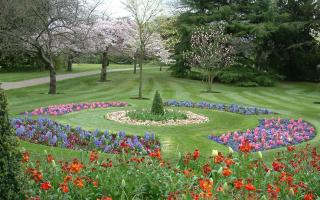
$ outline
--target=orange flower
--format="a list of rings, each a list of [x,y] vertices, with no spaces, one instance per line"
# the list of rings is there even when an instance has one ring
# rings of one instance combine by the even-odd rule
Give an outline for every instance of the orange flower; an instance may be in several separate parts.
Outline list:
[[[99,156],[98,153],[99,152],[94,151],[90,151],[90,162],[92,162],[97,161]]]
[[[237,179],[239,180],[235,180],[234,183],[234,187],[237,189],[241,189],[244,184],[243,185],[243,180],[241,179]]]
[[[246,190],[251,191],[255,191],[256,189],[254,185],[251,184],[253,183],[247,183],[245,187]]]
[[[48,181],[41,183],[40,188],[40,189],[44,190],[48,190],[52,188],[51,184],[49,183],[51,182],[46,182]]]
[[[53,156],[50,154],[48,155],[47,156],[47,162],[50,163],[54,160]]]
[[[200,151],[197,149],[196,149],[193,154],[193,159],[196,160],[198,159],[200,155]]]
[[[248,153],[252,150],[253,146],[250,144],[249,140],[245,139],[247,140],[243,140],[245,141],[243,142],[239,145],[239,151],[243,152],[244,153]]]
[[[224,167],[224,168],[222,172],[223,175],[227,177],[231,175],[232,173],[231,169],[227,167]]]
[[[150,153],[149,156],[151,157],[155,157],[159,159],[161,159],[161,154],[160,149],[156,149],[155,151]]]
[[[199,179],[199,186],[203,191],[208,193],[212,191],[213,185],[213,181],[209,179]]]
[[[70,171],[73,173],[79,173],[83,167],[83,166],[79,160],[75,159],[74,159],[72,163],[71,162]]]
[[[73,181],[74,185],[75,185],[79,188],[82,188],[84,186],[84,182],[83,179],[82,179],[79,177],[78,177]]]
[[[227,166],[229,167],[233,164],[235,163],[232,159],[228,158],[227,157],[224,161]]]
[[[28,162],[30,157],[30,154],[27,152],[23,152],[22,154],[23,158],[22,160],[23,164],[24,162]]]
[[[64,183],[60,184],[59,185],[60,190],[64,192],[64,193],[68,193],[69,191],[68,185],[65,181]]]

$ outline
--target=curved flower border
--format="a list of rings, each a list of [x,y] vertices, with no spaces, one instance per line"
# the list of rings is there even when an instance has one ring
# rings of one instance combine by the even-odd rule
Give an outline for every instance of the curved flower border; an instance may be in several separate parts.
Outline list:
[[[238,151],[241,146],[246,142],[252,151],[261,151],[283,147],[294,145],[311,140],[316,136],[316,131],[314,127],[309,123],[300,119],[296,120],[292,119],[283,119],[279,118],[277,119],[271,118],[273,119],[259,119],[259,125],[253,129],[248,129],[245,131],[236,131],[232,133],[230,132],[217,136],[212,135],[208,136],[209,139],[224,145],[231,147],[233,150]]]
[[[99,150],[103,152],[117,154],[124,152],[126,153],[141,154],[148,154],[160,148],[160,142],[156,139],[154,134],[146,133],[144,137],[138,136],[127,136],[123,131],[113,134],[108,131],[100,132],[99,130],[89,131],[84,130],[80,127],[73,128],[68,125],[63,125],[47,118],[39,118],[35,120],[31,118],[16,118],[11,120],[11,124],[15,131],[17,136],[22,140],[37,144],[41,144],[49,146],[59,147],[77,150]]]
[[[52,105],[47,107],[43,107],[37,108],[29,112],[26,112],[22,114],[34,116],[49,115],[54,116],[67,114],[73,112],[75,112],[88,109],[105,108],[114,107],[124,107],[128,106],[128,102],[120,102],[117,101],[113,102],[98,102],[72,103],[66,104]]]
[[[228,112],[236,113],[244,115],[258,115],[277,114],[270,110],[265,108],[249,107],[241,105],[233,104],[228,105],[228,104],[217,103],[205,102],[206,101],[199,102],[185,101],[169,100],[164,103],[166,105],[164,106],[181,107],[188,107],[197,108],[210,109]]]
[[[104,117],[108,120],[113,121],[124,124],[135,125],[156,126],[176,126],[181,125],[200,124],[205,123],[209,121],[209,118],[205,116],[194,113],[190,111],[186,111],[185,114],[187,115],[187,119],[172,120],[160,121],[156,121],[148,120],[144,121],[131,119],[131,118],[127,116],[127,111],[117,111],[115,112],[111,112],[109,113]]]

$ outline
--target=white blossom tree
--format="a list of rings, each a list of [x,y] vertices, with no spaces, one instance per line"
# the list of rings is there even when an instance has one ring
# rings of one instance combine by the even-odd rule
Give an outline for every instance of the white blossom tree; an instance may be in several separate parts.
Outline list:
[[[143,98],[142,90],[143,76],[143,63],[146,51],[147,44],[150,44],[150,40],[152,36],[155,32],[156,28],[152,22],[155,18],[161,11],[160,5],[162,0],[127,0],[123,3],[125,8],[129,11],[130,15],[134,22],[137,28],[138,38],[138,42],[139,48],[137,52],[139,59],[139,83],[138,98],[141,99]]]
[[[186,52],[185,55],[189,66],[194,67],[200,70],[204,76],[204,81],[206,85],[207,92],[212,92],[213,81],[215,77],[220,70],[229,66],[233,61],[233,48],[231,44],[231,37],[225,33],[224,26],[220,24],[198,27],[193,31],[191,38],[191,51]]]
[[[93,23],[96,17],[94,13],[99,3],[92,4],[85,0],[22,0],[18,1],[14,0],[8,0],[4,1],[0,1],[1,12],[0,13],[0,36],[4,38],[6,42],[0,44],[0,48],[5,48],[10,49],[21,48],[29,53],[38,55],[48,67],[50,74],[50,81],[49,94],[56,94],[56,70],[54,62],[54,57],[62,53],[70,43],[69,41],[74,41],[79,26],[85,24],[89,25]]]

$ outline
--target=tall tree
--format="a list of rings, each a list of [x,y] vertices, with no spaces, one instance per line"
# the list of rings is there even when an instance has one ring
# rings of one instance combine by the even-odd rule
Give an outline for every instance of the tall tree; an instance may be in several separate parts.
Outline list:
[[[142,86],[143,80],[143,63],[146,51],[146,46],[151,43],[150,39],[155,32],[156,28],[152,23],[155,18],[161,11],[160,6],[162,0],[125,0],[124,5],[129,12],[137,28],[138,35],[139,41],[138,39],[139,49],[139,87],[138,98],[141,99],[143,98],[142,90],[143,84]]]
[[[48,67],[50,74],[50,81],[49,94],[56,94],[56,70],[54,62],[54,57],[60,54],[65,48],[63,40],[72,40],[76,34],[77,28],[83,24],[91,24],[95,19],[94,12],[98,4],[90,4],[85,0],[10,0],[5,1],[1,1],[0,6],[2,10],[0,13],[0,36],[6,38],[5,42],[0,44],[0,48],[9,46],[13,49],[18,48],[22,48],[31,54],[35,54],[42,58]],[[21,42],[23,46],[20,46]]]

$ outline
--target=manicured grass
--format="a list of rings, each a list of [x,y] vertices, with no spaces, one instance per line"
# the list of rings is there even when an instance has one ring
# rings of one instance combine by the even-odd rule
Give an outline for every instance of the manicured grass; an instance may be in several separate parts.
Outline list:
[[[138,92],[138,75],[133,75],[131,71],[111,73],[109,77],[112,81],[104,83],[98,82],[98,75],[58,82],[58,92],[62,93],[55,96],[44,94],[47,90],[47,85],[38,86],[21,89],[7,91],[10,105],[10,111],[12,115],[35,108],[55,104],[77,102],[106,101],[128,101],[131,105],[130,109],[150,108],[155,91],[158,90],[164,100],[169,99],[234,103],[268,108],[281,114],[264,116],[246,116],[238,114],[222,112],[204,109],[178,108],[182,110],[189,110],[210,117],[210,122],[199,125],[178,126],[170,127],[149,127],[125,125],[105,120],[104,116],[107,112],[124,109],[118,108],[101,109],[77,112],[53,118],[60,122],[75,126],[80,126],[86,129],[93,130],[97,128],[104,130],[117,131],[122,130],[129,134],[135,134],[142,135],[147,131],[155,133],[162,143],[162,151],[165,157],[174,158],[178,152],[192,151],[197,148],[200,150],[201,154],[206,156],[211,154],[212,149],[226,152],[228,148],[207,139],[209,134],[219,134],[224,132],[255,127],[258,123],[258,119],[266,117],[282,117],[297,118],[301,117],[315,126],[320,131],[320,105],[312,103],[320,100],[320,89],[316,84],[308,83],[280,83],[275,87],[266,88],[262,87],[252,88],[244,88],[221,84],[215,84],[213,89],[222,93],[202,93],[204,86],[198,81],[172,78],[167,71],[160,72],[156,69],[145,70],[144,83],[144,96],[151,100],[136,100],[130,98],[136,96]],[[47,147],[29,144],[23,142],[20,144],[33,153],[41,152]],[[61,155],[66,159],[82,153],[54,148],[57,155]],[[264,157],[268,162],[274,153],[282,149],[264,151]],[[319,145],[320,139],[319,133],[309,144]]]
[[[49,76],[49,72],[47,71],[40,71],[38,72],[16,72],[0,73],[0,82],[14,82],[24,80]],[[73,71],[68,73],[65,69],[61,69],[57,70],[57,74],[76,73],[88,71],[96,71],[100,70],[101,66],[101,64],[73,64]],[[129,65],[110,64],[110,69],[129,68],[133,66]]]

